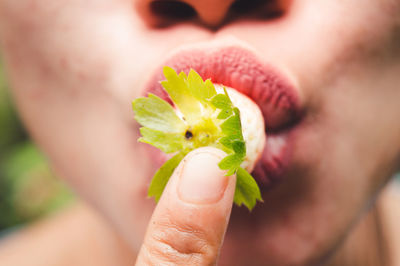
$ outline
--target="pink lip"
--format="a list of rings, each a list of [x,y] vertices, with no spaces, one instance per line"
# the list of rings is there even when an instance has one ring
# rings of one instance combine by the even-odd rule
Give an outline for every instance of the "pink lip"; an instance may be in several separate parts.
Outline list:
[[[156,72],[148,84],[146,93],[151,92],[169,101],[169,97],[159,82],[165,79],[162,72],[162,66],[167,65],[179,72],[183,71],[188,73],[190,69],[194,69],[205,79],[211,79],[213,83],[217,83],[234,88],[254,100],[259,105],[265,120],[267,136],[267,143],[262,156],[253,173],[257,181],[261,185],[268,187],[282,176],[289,165],[290,158],[290,143],[289,138],[291,129],[301,116],[301,110],[297,91],[285,76],[280,73],[273,67],[262,62],[251,52],[241,47],[235,46],[225,46],[216,48],[185,50],[175,55],[164,63]]]

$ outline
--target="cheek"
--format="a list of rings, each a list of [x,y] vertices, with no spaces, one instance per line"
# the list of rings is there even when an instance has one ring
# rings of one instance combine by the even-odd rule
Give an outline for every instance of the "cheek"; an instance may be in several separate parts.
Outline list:
[[[141,73],[141,66],[140,62],[144,61],[144,56],[147,52],[140,33],[132,31],[132,11],[130,5],[122,5],[123,1],[104,1],[100,4],[89,3],[62,3],[43,6],[35,1],[22,0],[18,7],[6,2],[7,8],[5,14],[7,24],[2,29],[2,39],[6,59],[10,69],[19,73],[13,80],[16,88],[23,88],[28,97],[36,98],[43,94],[62,93],[72,96],[78,94],[84,90],[104,90],[114,97],[121,99],[126,99],[128,93],[134,96],[137,82],[137,77],[131,73]],[[42,83],[52,83],[52,89],[48,90]],[[36,12],[27,12],[30,7]],[[121,71],[127,68],[131,71]],[[18,77],[23,76],[24,80]]]
[[[305,34],[299,45],[305,50],[297,56],[298,62],[291,63],[299,74],[300,82],[308,102],[310,118],[316,120],[310,122],[317,132],[327,136],[321,143],[327,143],[329,139],[341,142],[332,146],[333,151],[344,145],[354,156],[346,162],[342,162],[346,169],[351,167],[351,161],[356,168],[365,172],[362,176],[376,177],[389,176],[393,170],[394,158],[398,158],[400,150],[400,125],[397,121],[400,108],[397,102],[400,97],[398,86],[400,82],[400,29],[399,16],[392,13],[400,14],[399,10],[400,4],[396,4],[393,8],[398,11],[388,11],[386,6],[389,1],[370,1],[360,11],[355,2],[350,5],[335,4],[320,6],[306,6],[302,15],[316,23],[301,23],[299,26]],[[319,8],[324,16],[323,20],[316,15]],[[378,182],[383,182],[381,177]],[[379,183],[373,186],[378,187]]]
[[[307,42],[306,47],[305,55],[302,59],[309,71],[310,75],[302,76],[305,85],[309,84],[320,87],[335,82],[344,76],[351,75],[357,75],[371,70],[380,71],[379,67],[399,62],[400,56],[400,47],[399,43],[400,33],[400,25],[394,16],[390,16],[384,5],[374,1],[370,1],[364,5],[362,9],[359,8],[359,4],[354,1],[347,1],[347,4],[338,3],[320,6],[316,5],[312,7],[305,8],[309,12],[304,12],[304,16],[308,17],[308,20],[313,20],[313,23],[303,23],[304,27],[300,32],[310,32],[303,42]],[[319,11],[323,18],[312,14],[318,14]],[[322,79],[314,78],[316,77],[323,77]],[[319,80],[320,84],[315,83]],[[306,18],[301,21],[307,21]]]

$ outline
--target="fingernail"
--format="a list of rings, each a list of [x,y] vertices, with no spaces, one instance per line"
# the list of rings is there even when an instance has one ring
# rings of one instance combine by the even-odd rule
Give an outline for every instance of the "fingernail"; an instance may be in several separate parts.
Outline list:
[[[225,177],[225,172],[220,169],[218,165],[222,158],[221,154],[214,153],[207,151],[202,152],[196,151],[187,156],[182,169],[178,187],[178,194],[182,200],[187,202],[205,204],[210,203],[214,203],[220,200],[223,196],[227,186],[229,177]]]

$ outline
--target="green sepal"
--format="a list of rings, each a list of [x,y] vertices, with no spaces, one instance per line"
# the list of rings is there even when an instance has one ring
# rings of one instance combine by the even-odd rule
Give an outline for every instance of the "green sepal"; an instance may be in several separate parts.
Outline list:
[[[217,95],[217,93],[214,86],[211,82],[210,80],[206,80],[206,82],[204,82],[200,75],[192,69],[191,69],[187,78],[187,84],[189,89],[191,93],[197,100],[201,101],[203,105],[207,105],[209,103],[209,99],[210,99],[216,95]]]
[[[246,154],[246,149],[245,142],[241,140],[236,140],[232,143],[232,147],[235,153],[236,154],[241,157],[244,158]]]
[[[239,206],[244,205],[251,211],[255,206],[257,201],[263,201],[262,199],[260,190],[256,182],[252,176],[243,168],[239,167],[237,170],[236,175],[237,180],[236,181],[236,187],[234,197],[234,202]]]
[[[232,109],[232,105],[231,101],[227,95],[223,94],[217,94],[212,98],[211,102],[215,107],[223,110],[226,109]]]
[[[179,77],[175,70],[169,67],[164,67],[163,70],[165,76],[167,80],[160,82],[169,95],[173,102],[176,106],[181,112],[187,121],[195,121],[201,117],[201,106],[199,101],[193,96],[191,91],[188,86],[187,80],[185,79],[186,75],[181,73]]]
[[[242,132],[239,109],[235,108],[233,109],[234,113],[235,114],[231,116],[224,121],[221,125],[222,132],[227,135],[232,139],[243,139]]]
[[[187,153],[181,152],[174,156],[162,165],[160,169],[154,175],[149,188],[148,192],[148,196],[150,197],[154,197],[156,201],[157,202],[158,202],[170,178],[174,171],[186,154]]]
[[[233,114],[233,110],[229,109],[224,109],[226,110],[221,110],[217,117],[217,118],[222,120],[227,118]]]
[[[222,170],[228,170],[228,171],[227,175],[231,175],[235,173],[238,168],[243,161],[244,158],[241,155],[233,153],[234,154],[231,154],[222,159],[218,165]]]
[[[157,96],[153,94],[149,94],[148,97],[143,97],[135,99],[132,104],[133,109],[135,114],[135,118],[142,126],[150,128],[155,130],[174,133],[182,132],[186,127],[182,120],[178,117],[174,110],[172,106]]]
[[[185,138],[182,133],[167,133],[149,128],[145,127],[140,128],[140,132],[142,136],[138,141],[152,145],[166,153],[174,153],[182,150],[184,147]]]

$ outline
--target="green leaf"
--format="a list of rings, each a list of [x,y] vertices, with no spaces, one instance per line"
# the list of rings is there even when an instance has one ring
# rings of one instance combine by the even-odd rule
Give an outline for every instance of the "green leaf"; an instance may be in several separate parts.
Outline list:
[[[237,179],[236,183],[236,187],[234,197],[234,201],[239,207],[243,204],[251,211],[256,204],[257,200],[262,201],[261,194],[258,186],[256,182],[252,176],[244,169],[240,167],[237,171],[236,174]]]
[[[208,82],[203,82],[203,80],[192,68],[189,73],[187,80],[188,84],[188,87],[190,91],[193,96],[204,104],[208,104],[208,100],[212,98],[213,96],[217,94],[215,88],[212,83],[208,80]]]
[[[222,159],[220,163],[217,165],[223,170],[228,170],[228,173],[225,175],[230,175],[234,174],[237,169],[243,161],[244,157],[240,155],[233,153],[235,154],[231,154]]]
[[[157,203],[161,196],[163,191],[169,180],[174,171],[186,154],[182,152],[176,155],[170,159],[165,163],[161,167],[155,174],[152,180],[148,191],[148,195],[149,197],[153,197],[154,196]]]
[[[183,132],[186,127],[185,123],[178,117],[174,110],[172,106],[165,101],[158,97],[150,93],[149,96],[145,98],[138,98],[134,100],[132,104],[135,114],[135,118],[141,125],[152,129],[161,131],[174,133]]]
[[[231,109],[225,109],[221,110],[217,117],[217,118],[222,120],[227,118],[231,116],[233,114],[233,110]]]
[[[165,76],[167,80],[161,82],[162,85],[167,92],[174,103],[182,113],[187,121],[196,121],[201,115],[201,105],[199,101],[192,95],[191,90],[189,90],[185,74],[181,74],[178,76],[174,69],[168,67],[164,67],[163,70]]]
[[[217,108],[225,110],[226,109],[232,109],[232,104],[230,100],[227,95],[223,94],[218,94],[214,96],[211,101],[213,105]]]
[[[245,142],[240,140],[237,140],[232,143],[232,147],[235,153],[241,156],[241,157],[245,157],[246,153],[246,149]]]
[[[179,76],[179,78],[183,80],[187,80],[187,76],[183,71],[181,72],[180,72],[178,76]]]
[[[182,133],[168,133],[152,129],[145,127],[140,128],[140,132],[142,136],[139,140],[141,142],[147,143],[161,150],[166,153],[172,153],[177,152],[183,149],[185,141],[185,138]]]
[[[217,94],[214,84],[212,83],[210,79],[207,79],[205,82],[205,87],[207,88],[205,88],[207,92],[206,95],[207,95],[207,99],[210,99]]]
[[[219,143],[220,143],[227,148],[232,149],[230,150],[234,149],[232,147],[232,142],[236,139],[232,139],[230,136],[227,136],[223,137],[219,139]]]
[[[224,121],[221,125],[222,132],[227,135],[231,137],[229,138],[239,139],[243,138],[242,135],[241,126],[240,117],[236,115],[233,115]]]

